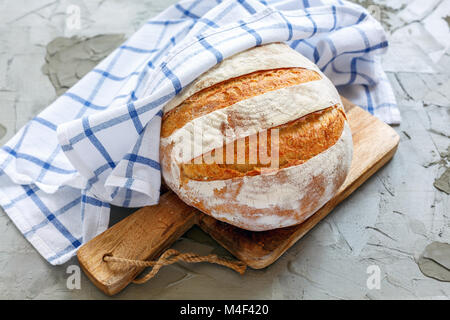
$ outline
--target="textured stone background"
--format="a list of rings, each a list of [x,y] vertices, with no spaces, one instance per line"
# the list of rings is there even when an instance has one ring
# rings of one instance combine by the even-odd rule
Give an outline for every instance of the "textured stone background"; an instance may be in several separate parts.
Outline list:
[[[229,270],[216,266],[204,264],[194,265],[180,264],[164,268],[155,279],[144,285],[132,285],[115,298],[219,298],[337,299],[420,298],[450,298],[450,283],[438,281],[424,276],[418,268],[417,261],[425,246],[434,241],[450,242],[450,196],[433,186],[435,179],[441,176],[449,165],[450,137],[450,67],[449,46],[450,1],[358,0],[378,16],[389,33],[390,49],[383,62],[396,93],[403,120],[395,129],[401,136],[400,146],[393,160],[376,174],[273,265],[263,270],[250,270],[242,277]],[[89,37],[105,33],[131,35],[145,20],[159,12],[173,2],[165,0],[125,1],[117,0],[63,1],[0,0],[0,136],[0,145],[7,141],[19,128],[56,98],[55,88],[41,69],[45,61],[47,44],[57,37],[77,35]],[[0,299],[29,298],[54,299],[107,298],[93,286],[85,276],[81,275],[81,289],[69,290],[66,285],[68,265],[77,265],[76,258],[61,266],[53,267],[41,258],[0,209]],[[181,240],[174,244],[176,248],[200,253],[223,252],[212,240],[197,229],[193,229]],[[65,28],[66,10],[71,3],[81,7],[81,30],[72,31]],[[366,285],[367,275],[366,270],[369,265],[379,265],[382,277],[380,290],[369,290]],[[112,220],[117,221],[124,212],[115,210]]]

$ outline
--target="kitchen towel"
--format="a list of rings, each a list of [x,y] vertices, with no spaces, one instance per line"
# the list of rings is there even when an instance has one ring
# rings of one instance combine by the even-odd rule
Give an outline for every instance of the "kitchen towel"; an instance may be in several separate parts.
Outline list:
[[[22,233],[50,264],[61,264],[73,256],[79,246],[107,228],[111,204],[126,207],[152,205],[158,203],[161,180],[158,150],[162,107],[199,75],[231,55],[252,47],[272,42],[285,42],[316,63],[341,91],[354,102],[388,123],[398,123],[400,118],[392,90],[380,63],[380,54],[384,53],[388,44],[382,26],[360,6],[345,1],[251,0],[184,0],[169,8],[148,22],[68,91],[23,127],[0,151],[0,204]]]

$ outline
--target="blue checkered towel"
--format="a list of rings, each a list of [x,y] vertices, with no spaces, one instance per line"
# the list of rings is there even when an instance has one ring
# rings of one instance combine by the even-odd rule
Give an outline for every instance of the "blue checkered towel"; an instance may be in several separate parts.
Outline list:
[[[110,204],[127,207],[152,205],[158,202],[160,185],[159,141],[162,107],[195,78],[224,59],[236,53],[261,44],[283,41],[316,63],[346,96],[386,122],[398,123],[400,119],[391,88],[379,61],[379,55],[385,52],[387,45],[386,36],[380,24],[361,7],[344,1],[252,0],[184,0],[166,10],[146,24],[66,93],[28,123],[0,151],[0,204],[24,235],[51,264],[61,264],[73,256],[79,246],[108,227]]]

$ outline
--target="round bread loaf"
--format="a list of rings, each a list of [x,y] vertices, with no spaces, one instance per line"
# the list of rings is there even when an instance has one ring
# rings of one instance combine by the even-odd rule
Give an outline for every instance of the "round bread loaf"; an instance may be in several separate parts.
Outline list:
[[[352,138],[340,98],[334,86],[314,64],[285,44],[274,43],[247,50],[226,59],[199,77],[165,106],[161,131],[160,156],[163,176],[166,183],[183,201],[218,219],[247,230],[260,231],[290,226],[303,222],[334,196],[348,174],[352,156]]]

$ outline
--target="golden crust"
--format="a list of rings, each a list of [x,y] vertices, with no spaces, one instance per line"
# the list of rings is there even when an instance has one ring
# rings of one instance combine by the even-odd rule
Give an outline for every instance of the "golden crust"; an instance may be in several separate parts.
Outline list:
[[[164,114],[161,132],[161,137],[165,138],[169,136],[175,131],[194,119],[212,112],[234,104],[238,102],[264,93],[282,88],[320,79],[320,75],[316,72],[311,70],[300,68],[281,68],[283,69],[264,70],[255,72],[238,77],[229,79],[202,90],[192,95],[175,108]]]
[[[217,219],[231,224],[240,228],[252,231],[262,231],[289,226],[302,223],[324,205],[339,189],[346,179],[350,167],[348,160],[351,156],[352,149],[350,143],[342,150],[336,152],[337,156],[334,162],[335,167],[331,175],[319,172],[312,176],[310,182],[303,186],[298,182],[297,177],[302,174],[305,163],[278,170],[273,174],[234,178],[223,180],[225,184],[222,188],[211,188],[214,199],[196,191],[196,186],[187,184],[171,187],[186,203]],[[283,201],[279,201],[279,205],[264,207],[254,205],[238,200],[244,190],[254,186],[254,193],[261,193],[261,188],[269,188],[269,193],[266,189],[262,193],[275,194],[287,185],[291,185],[299,191],[291,200],[290,207],[286,208]],[[171,149],[170,145],[162,150],[162,158],[170,159]],[[169,172],[170,163],[164,160],[162,163],[164,172]],[[260,222],[263,217],[267,217],[269,222]],[[210,182],[207,181],[194,181],[201,184]],[[320,163],[327,166],[331,163]],[[308,161],[314,161],[314,157]],[[284,194],[280,194],[281,199]]]
[[[336,106],[315,112],[272,129],[278,129],[278,165],[267,161],[263,161],[258,155],[256,148],[252,148],[250,144],[252,140],[258,142],[256,147],[261,148],[260,141],[260,134],[233,142],[234,146],[218,148],[196,158],[187,163],[180,165],[182,182],[188,179],[205,181],[229,179],[237,177],[259,175],[262,169],[277,165],[279,169],[301,164],[335,144],[341,135],[344,127],[345,116],[340,107]],[[272,153],[271,146],[271,129],[267,134],[267,140],[264,153],[268,156],[267,160],[271,160]],[[227,163],[227,150],[231,150],[233,154],[232,163]],[[250,164],[250,151],[254,151],[257,161]],[[245,148],[245,153],[238,154],[238,147]],[[209,163],[204,159],[207,157],[217,161]]]

